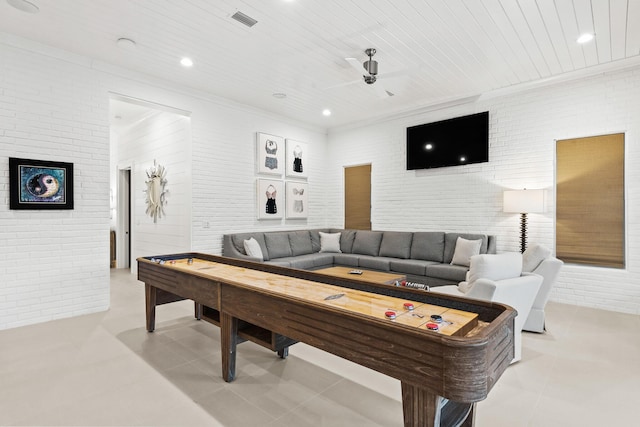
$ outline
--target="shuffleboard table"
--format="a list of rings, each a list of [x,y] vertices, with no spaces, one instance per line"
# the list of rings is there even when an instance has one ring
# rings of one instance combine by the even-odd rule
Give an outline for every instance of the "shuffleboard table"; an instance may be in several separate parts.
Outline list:
[[[221,333],[222,376],[228,383],[234,380],[237,344],[243,340],[250,340],[277,352],[282,357],[287,357],[288,347],[300,341],[401,380],[404,426],[473,425],[475,403],[484,399],[513,358],[513,329],[516,312],[508,306],[381,284],[330,276],[318,273],[199,253],[186,253],[138,258],[138,279],[145,283],[147,331],[155,330],[155,309],[157,305],[188,299],[195,301],[195,316],[220,326]]]

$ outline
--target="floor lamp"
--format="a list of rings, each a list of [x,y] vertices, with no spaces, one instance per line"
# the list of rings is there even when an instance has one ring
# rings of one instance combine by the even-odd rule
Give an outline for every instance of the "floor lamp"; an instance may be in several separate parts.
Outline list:
[[[503,208],[504,212],[511,213],[520,213],[521,217],[520,244],[522,254],[526,248],[527,226],[527,213],[539,213],[544,212],[544,190],[525,190],[510,190],[504,191]]]

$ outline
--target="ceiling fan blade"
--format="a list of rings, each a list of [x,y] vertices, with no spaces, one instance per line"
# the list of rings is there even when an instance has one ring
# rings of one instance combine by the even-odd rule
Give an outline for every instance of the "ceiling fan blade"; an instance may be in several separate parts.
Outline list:
[[[350,81],[324,87],[323,90],[328,90],[337,88],[344,87],[356,84],[362,83],[362,78],[361,78],[357,80],[352,80]]]
[[[372,86],[378,97],[382,99],[386,99],[395,95],[391,92],[386,90],[381,84],[375,84],[375,82]]]
[[[364,75],[364,71],[365,71],[361,63],[358,59],[352,57],[344,58],[360,75]]]

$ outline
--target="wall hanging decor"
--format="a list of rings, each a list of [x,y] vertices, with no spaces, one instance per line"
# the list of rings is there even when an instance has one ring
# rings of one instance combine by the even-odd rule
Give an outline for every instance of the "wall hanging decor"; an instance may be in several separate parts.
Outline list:
[[[308,171],[308,144],[298,141],[290,139],[286,139],[286,176],[305,179],[308,177],[307,169]]]
[[[166,176],[166,168],[158,164],[157,165],[154,159],[154,166],[150,168],[146,171],[147,177],[146,185],[147,189],[143,191],[146,193],[146,203],[147,205],[146,214],[150,215],[154,222],[157,223],[157,219],[162,217],[164,214],[164,207],[166,204],[166,195],[169,191],[165,189],[167,183]]]
[[[74,187],[73,178],[73,164],[69,163],[37,160],[16,158],[9,158],[10,188],[10,209],[29,209],[34,210],[57,209],[74,209],[73,191]]]
[[[285,149],[284,138],[263,133],[257,133],[257,159],[258,173],[265,174],[282,176],[285,169],[284,161],[285,157]]]
[[[286,217],[289,219],[304,218],[308,218],[308,183],[303,182],[286,181]]]
[[[280,219],[284,217],[285,207],[285,195],[283,182],[278,180],[258,179],[257,182],[257,205],[258,219]]]

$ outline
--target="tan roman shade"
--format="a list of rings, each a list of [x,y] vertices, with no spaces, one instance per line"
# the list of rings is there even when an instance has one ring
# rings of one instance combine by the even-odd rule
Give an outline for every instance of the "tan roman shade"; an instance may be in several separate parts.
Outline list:
[[[556,183],[556,256],[568,263],[572,263],[621,268],[625,266],[624,163],[624,133],[557,141],[556,151],[557,160]]]

